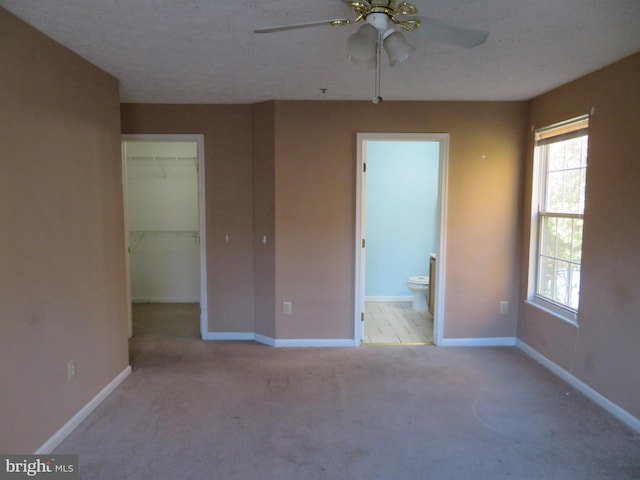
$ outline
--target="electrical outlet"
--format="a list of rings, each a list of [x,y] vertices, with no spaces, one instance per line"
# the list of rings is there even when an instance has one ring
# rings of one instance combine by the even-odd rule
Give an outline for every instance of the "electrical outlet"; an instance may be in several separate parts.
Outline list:
[[[282,311],[283,315],[291,315],[292,313],[292,302],[283,302],[282,305]]]
[[[507,314],[509,311],[509,302],[507,301],[500,301],[499,306],[500,315],[501,314]]]
[[[75,378],[76,374],[76,364],[74,359],[67,361],[67,365],[68,381],[70,382]]]

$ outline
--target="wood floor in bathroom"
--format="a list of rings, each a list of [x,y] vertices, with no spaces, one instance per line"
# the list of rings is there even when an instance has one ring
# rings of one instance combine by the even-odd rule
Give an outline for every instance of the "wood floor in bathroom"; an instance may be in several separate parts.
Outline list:
[[[433,344],[433,317],[427,312],[419,312],[412,310],[410,302],[365,302],[365,321],[364,336],[362,340],[362,344],[405,344],[410,345]]]

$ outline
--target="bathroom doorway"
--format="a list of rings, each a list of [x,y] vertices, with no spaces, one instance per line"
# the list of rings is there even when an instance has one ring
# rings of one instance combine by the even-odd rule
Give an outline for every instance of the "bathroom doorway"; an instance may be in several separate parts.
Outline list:
[[[207,326],[205,257],[203,154],[203,139],[201,135],[124,135],[122,140],[125,211],[125,230],[127,250],[127,272],[129,303],[132,307],[130,318],[130,335],[134,332],[133,319],[138,327],[145,329],[162,328],[177,335],[188,334],[202,336]]]
[[[357,139],[358,175],[356,217],[356,273],[355,344],[439,344],[442,337],[444,287],[444,237],[446,221],[446,184],[448,149],[448,134],[375,134],[359,133]],[[425,284],[418,287],[418,296],[406,286],[409,277]],[[424,294],[431,293],[428,310],[424,304]],[[414,297],[422,301],[423,305],[413,304]],[[430,278],[430,287],[425,286]]]

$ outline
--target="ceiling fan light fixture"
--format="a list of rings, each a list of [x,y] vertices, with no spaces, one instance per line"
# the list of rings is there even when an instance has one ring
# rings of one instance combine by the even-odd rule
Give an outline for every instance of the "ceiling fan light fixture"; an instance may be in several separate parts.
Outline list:
[[[392,68],[396,63],[404,61],[415,51],[415,47],[409,44],[401,33],[396,30],[385,37],[383,41],[383,46],[389,58],[389,63]]]
[[[364,24],[359,28],[357,32],[349,37],[347,43],[349,54],[349,59],[355,64],[363,64],[368,65],[372,63],[375,64],[376,53],[378,37],[378,32],[376,28],[369,24]]]
[[[358,66],[359,67],[363,66],[370,69],[375,68],[376,64],[376,59],[375,54],[372,58],[365,60],[359,60],[350,55],[349,54],[348,58],[354,66]]]

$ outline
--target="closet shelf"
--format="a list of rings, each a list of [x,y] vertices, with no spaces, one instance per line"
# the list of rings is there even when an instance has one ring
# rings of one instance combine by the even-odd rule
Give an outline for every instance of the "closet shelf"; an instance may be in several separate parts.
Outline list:
[[[180,238],[194,238],[196,246],[200,241],[199,231],[191,230],[130,230],[129,233],[131,248],[135,250],[148,239],[153,238],[159,239]]]
[[[192,237],[199,238],[199,231],[193,230],[130,230],[129,232],[130,236],[139,237],[143,238],[146,237]]]
[[[196,230],[129,230],[129,234],[139,236],[143,236],[168,237],[197,237],[200,233]]]

